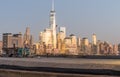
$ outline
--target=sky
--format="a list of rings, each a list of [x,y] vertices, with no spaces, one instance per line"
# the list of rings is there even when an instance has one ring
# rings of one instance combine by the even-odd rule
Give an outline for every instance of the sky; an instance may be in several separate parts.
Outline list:
[[[100,40],[104,41],[108,41],[109,43],[116,44],[120,43],[120,0],[55,0],[55,3],[56,19],[58,27],[63,26],[65,26],[67,31],[67,36],[71,35],[69,34],[74,34],[77,36],[82,37],[80,38],[87,37],[91,42],[92,35],[94,32],[97,36],[97,39]],[[7,33],[5,32],[13,33],[17,33],[21,32],[24,33],[26,27],[30,27],[31,31],[31,33],[34,37],[34,39],[37,43],[39,37],[39,33],[49,26],[49,15],[50,13],[52,0],[0,0],[0,38],[2,38],[2,33]]]

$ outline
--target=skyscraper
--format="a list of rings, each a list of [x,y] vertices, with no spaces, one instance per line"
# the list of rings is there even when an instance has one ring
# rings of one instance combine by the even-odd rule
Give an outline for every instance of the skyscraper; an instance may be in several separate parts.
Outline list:
[[[63,33],[63,38],[64,36],[63,40],[66,36],[66,28],[64,27],[60,27],[60,28],[59,32]]]
[[[92,44],[95,45],[97,44],[97,41],[96,34],[93,34],[92,37]]]
[[[88,38],[83,38],[83,40],[82,41],[84,46],[88,46],[89,45],[89,41]]]
[[[81,38],[79,36],[77,40],[77,44],[80,48],[81,44]]]
[[[32,45],[33,41],[33,38],[31,34],[30,33],[30,28],[28,27],[27,26],[23,39],[24,42],[23,43],[28,45]]]
[[[96,55],[94,54],[98,54],[97,50],[98,52],[97,45],[97,41],[96,34],[93,34],[92,37],[92,50],[91,54]]]
[[[24,42],[25,44],[29,44],[30,42],[30,29],[31,28],[27,27],[24,35]]]
[[[50,20],[49,24],[50,22],[50,27],[52,31],[52,40],[53,48],[56,48],[57,41],[56,36],[56,15],[55,17],[56,14],[54,8],[54,0],[52,0],[52,10],[50,12]]]
[[[60,31],[59,29],[60,33],[61,31],[65,33],[66,35],[66,27],[60,27]]]

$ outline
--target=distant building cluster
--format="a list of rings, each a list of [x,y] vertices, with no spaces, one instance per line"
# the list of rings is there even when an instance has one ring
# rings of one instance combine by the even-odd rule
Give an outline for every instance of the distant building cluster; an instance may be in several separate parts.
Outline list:
[[[92,42],[90,43],[88,39],[89,38],[82,38],[82,39],[78,37],[77,37],[73,34],[69,35],[71,36],[66,36],[66,29],[65,27],[61,27],[59,28],[59,32],[55,31],[57,30],[56,20],[55,13],[56,15],[54,8],[54,3],[52,6],[52,11],[50,13],[50,20],[49,27],[47,28],[42,32],[40,32],[39,37],[39,43],[34,44],[34,45],[36,48],[36,54],[39,55],[51,54],[54,55],[60,54],[61,55],[117,55],[119,54],[118,49],[119,48],[118,45],[110,45],[109,43],[100,41],[101,40],[97,40],[96,34],[93,34],[92,37]]]
[[[105,41],[103,42],[99,40],[97,40],[97,38],[95,34],[93,34],[92,37],[92,43],[89,42],[87,38],[83,38],[83,39],[78,38],[78,49],[79,53],[77,54],[81,55],[79,54],[84,55],[119,55],[119,50],[120,52],[119,48],[120,46],[119,45],[115,45],[109,44],[109,43]]]
[[[33,48],[32,45],[33,47],[33,39],[31,34],[30,36],[30,29],[28,26],[26,29],[25,35],[24,33],[24,37],[21,32],[17,34],[7,33],[3,33],[3,40],[4,41],[0,42],[0,47],[1,53],[4,53],[8,55],[18,54],[18,49],[22,48],[22,49],[26,48],[24,49],[29,49],[29,50]]]
[[[9,55],[13,54],[12,55],[16,54],[19,55],[28,55],[32,54],[39,55],[119,55],[120,47],[120,45],[114,45],[110,44],[107,42],[103,42],[99,40],[97,40],[97,38],[96,34],[93,34],[92,37],[92,42],[89,41],[87,37],[83,38],[78,37],[73,34],[71,34],[68,36],[66,36],[66,27],[60,27],[58,33],[57,31],[56,18],[55,14],[56,15],[54,8],[54,2],[52,5],[52,10],[50,12],[50,16],[49,27],[45,29],[41,32],[39,34],[39,42],[34,44],[33,37],[30,33],[30,29],[31,28],[27,27],[25,32],[23,36],[22,33],[15,34],[9,33],[3,33],[3,41],[0,41],[0,49],[1,53],[4,53]]]

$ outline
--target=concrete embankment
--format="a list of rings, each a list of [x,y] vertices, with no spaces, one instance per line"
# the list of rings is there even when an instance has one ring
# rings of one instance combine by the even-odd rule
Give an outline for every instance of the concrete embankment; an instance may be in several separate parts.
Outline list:
[[[45,72],[41,72],[27,71],[14,70],[0,69],[0,77],[118,77],[120,76],[116,76],[102,75],[92,75],[86,74],[88,75],[84,74],[71,74],[61,73],[57,73]]]
[[[29,77],[27,76],[31,77],[35,77],[39,76],[46,77],[50,76],[53,77],[57,77],[61,76],[59,77],[65,77],[63,76],[68,77],[81,77],[82,73],[85,77],[90,77],[91,75],[91,77],[95,76],[96,77],[105,75],[103,76],[111,76],[113,77],[120,76],[120,71],[118,71],[107,69],[81,69],[65,68],[61,68],[45,67],[28,67],[18,66],[4,65],[0,65],[0,70],[1,68],[0,73],[0,77],[4,77],[2,76],[6,77],[6,75],[9,75],[9,77],[19,77],[17,76],[25,77],[23,76],[27,77],[25,76]]]
[[[50,73],[46,72],[41,72],[27,71],[14,70],[0,69],[0,77],[80,77],[80,75],[74,74],[66,74],[56,73],[52,73],[48,72]],[[85,77],[89,77],[87,75],[85,76],[86,75],[81,75],[81,77],[83,77],[84,76]]]
[[[56,77],[64,77],[65,74],[65,77],[81,77],[81,76],[82,74],[85,75],[90,75],[90,76],[87,76],[89,77],[92,76],[91,77],[95,76],[94,75],[98,75],[94,77],[97,77],[100,75],[102,77],[110,76],[114,77],[118,76],[119,77],[120,75],[120,59],[87,59],[71,58],[48,58],[42,57],[40,58],[0,58],[0,69],[4,69],[6,71],[0,71],[0,77],[19,77],[19,76],[16,75],[19,75],[22,77],[28,77],[28,76],[25,75],[29,75],[30,75],[29,77],[31,76],[35,77],[37,77],[38,73],[40,76],[38,77],[46,77],[44,76],[49,77],[47,76]],[[12,76],[13,74],[17,76]],[[10,70],[14,70],[15,71],[10,71]],[[23,72],[23,71],[27,71],[28,72]],[[10,76],[6,76],[7,74]],[[82,77],[86,77],[86,76],[82,76]],[[4,73],[5,76],[3,76]],[[22,75],[24,75],[24,76],[21,76]],[[71,75],[76,75],[74,76]],[[34,74],[32,75],[30,74]],[[17,71],[19,72],[16,72]],[[35,76],[34,75],[37,75]],[[56,76],[53,76],[54,75]],[[103,76],[104,75],[106,76]]]

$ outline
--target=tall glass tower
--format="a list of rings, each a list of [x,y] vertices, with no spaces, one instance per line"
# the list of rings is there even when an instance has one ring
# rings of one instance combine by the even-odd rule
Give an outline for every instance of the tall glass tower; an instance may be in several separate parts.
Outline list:
[[[97,41],[96,34],[93,34],[92,37],[92,44],[95,45],[97,44]]]
[[[52,40],[53,48],[56,48],[57,43],[56,34],[56,16],[54,15],[56,15],[54,7],[54,0],[52,0],[52,10],[50,12],[50,20],[49,24],[50,22],[50,27],[52,31]]]

